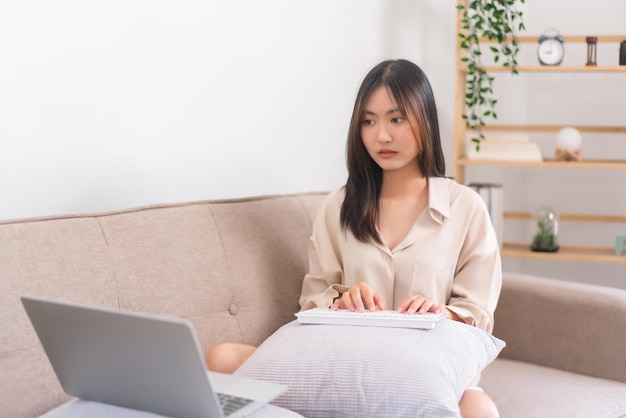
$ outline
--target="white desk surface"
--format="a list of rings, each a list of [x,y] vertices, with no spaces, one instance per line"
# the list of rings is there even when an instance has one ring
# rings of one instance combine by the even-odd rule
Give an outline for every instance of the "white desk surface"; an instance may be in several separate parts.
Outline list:
[[[78,399],[71,401],[56,408],[41,416],[41,418],[82,418],[86,417],[95,418],[162,418],[162,416],[153,413],[125,408],[101,403],[82,400]],[[250,415],[251,418],[303,418],[301,415],[283,408],[268,404]]]

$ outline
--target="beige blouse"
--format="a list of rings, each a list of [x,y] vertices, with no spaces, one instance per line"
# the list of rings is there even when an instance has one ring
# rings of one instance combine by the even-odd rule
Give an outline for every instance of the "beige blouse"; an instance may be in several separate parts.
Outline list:
[[[340,225],[340,209],[345,196],[344,188],[334,191],[326,198],[315,222],[309,245],[309,271],[304,278],[300,302],[301,308],[330,307],[333,300],[351,286],[364,281],[384,297],[386,304],[397,309],[400,301],[408,296],[419,294],[432,298],[436,304],[443,304],[467,323],[489,332],[493,330],[493,317],[501,288],[502,275],[500,255],[496,236],[485,204],[481,197],[471,189],[450,179],[433,177],[429,179],[429,203],[402,242],[392,249],[374,242],[362,243]]]

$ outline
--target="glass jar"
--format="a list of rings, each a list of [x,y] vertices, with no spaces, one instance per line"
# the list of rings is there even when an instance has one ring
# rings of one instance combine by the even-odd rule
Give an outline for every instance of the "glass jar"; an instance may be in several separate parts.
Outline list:
[[[559,250],[558,239],[558,215],[550,208],[545,207],[536,211],[533,216],[533,220],[536,230],[530,247],[532,251],[545,252],[555,252]]]

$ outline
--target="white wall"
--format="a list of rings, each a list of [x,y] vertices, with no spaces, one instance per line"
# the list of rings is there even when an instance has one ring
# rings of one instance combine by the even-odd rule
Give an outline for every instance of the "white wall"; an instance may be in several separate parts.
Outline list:
[[[357,87],[369,68],[384,58],[406,57],[422,64],[431,73],[447,102],[454,93],[449,84],[455,59],[450,55],[438,61],[454,47],[454,1],[429,0],[424,2],[371,0],[317,1],[270,0],[209,1],[117,0],[38,0],[23,2],[0,0],[0,219],[61,213],[106,210],[159,202],[331,189],[345,183],[344,148],[348,122]],[[428,31],[441,34],[426,43]],[[451,111],[444,111],[448,126],[451,122]]]
[[[367,70],[382,59],[404,57],[419,63],[430,76],[439,106],[440,120],[449,173],[452,146],[455,49],[455,0],[228,0],[192,0],[179,2],[160,0],[44,0],[20,1],[0,0],[0,219],[115,209],[152,203],[331,189],[345,183],[344,153],[345,135],[356,89]],[[510,84],[502,83],[500,117],[539,119],[536,123],[549,123],[554,115],[573,122],[626,124],[624,76],[614,77],[594,76],[585,85],[578,81],[520,76]],[[477,170],[469,175],[521,186],[523,190],[506,195],[507,210],[533,210],[536,204],[549,203],[564,211],[626,213],[624,173],[596,170],[574,173],[564,169],[550,172]],[[592,8],[582,0],[526,1],[528,33],[539,33],[548,26],[573,34],[602,34],[623,33],[624,0],[598,0]],[[542,263],[505,259],[507,269],[621,286],[626,272],[625,264],[573,263]],[[585,139],[584,154],[602,152],[625,158],[622,137],[615,139]],[[617,233],[591,231],[583,237],[604,242]],[[555,106],[549,93],[556,84],[561,104]],[[598,50],[600,63],[617,51]],[[552,138],[537,138],[548,154]],[[524,54],[534,61],[534,45]],[[584,94],[591,94],[595,101],[589,106]],[[567,59],[575,59],[568,48]]]

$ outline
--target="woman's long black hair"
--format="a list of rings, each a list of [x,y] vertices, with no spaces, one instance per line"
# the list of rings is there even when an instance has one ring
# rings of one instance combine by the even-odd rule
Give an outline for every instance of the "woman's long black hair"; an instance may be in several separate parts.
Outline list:
[[[379,211],[379,198],[382,185],[382,170],[369,155],[362,141],[361,132],[365,114],[365,107],[372,94],[378,87],[383,86],[388,89],[401,111],[406,117],[419,144],[419,154],[416,160],[421,172],[428,182],[428,177],[443,177],[445,173],[445,163],[441,143],[436,106],[431,86],[425,73],[415,64],[406,60],[387,60],[373,67],[365,77],[359,89],[355,103],[349,129],[346,152],[348,179],[345,188],[345,199],[341,208],[340,219],[342,227],[349,229],[358,240],[366,242],[370,239],[380,243],[380,238],[375,228]]]

